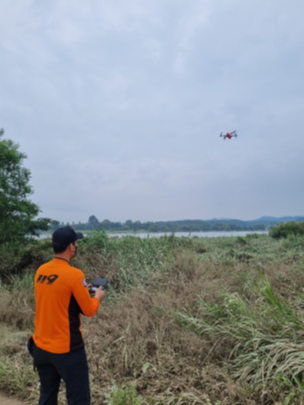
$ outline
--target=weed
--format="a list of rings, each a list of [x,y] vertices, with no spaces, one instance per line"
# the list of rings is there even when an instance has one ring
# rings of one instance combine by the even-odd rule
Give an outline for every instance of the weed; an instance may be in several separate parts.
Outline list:
[[[125,386],[127,385],[122,385],[120,388],[115,385],[110,389],[110,394],[105,394],[106,399],[104,403],[110,405],[141,405],[142,401],[141,397],[137,396],[136,388],[133,384],[129,387]]]

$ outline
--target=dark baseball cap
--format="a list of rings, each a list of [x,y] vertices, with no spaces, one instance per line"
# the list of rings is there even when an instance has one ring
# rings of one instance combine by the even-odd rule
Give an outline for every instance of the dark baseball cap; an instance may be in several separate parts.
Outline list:
[[[72,243],[73,243],[77,240],[83,238],[83,234],[79,232],[75,232],[71,227],[68,226],[57,229],[52,236],[52,243],[61,246],[67,246]]]

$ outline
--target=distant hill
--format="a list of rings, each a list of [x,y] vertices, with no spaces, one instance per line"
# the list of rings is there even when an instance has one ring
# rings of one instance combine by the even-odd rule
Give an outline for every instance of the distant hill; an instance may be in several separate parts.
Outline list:
[[[287,216],[278,218],[276,217],[264,216],[256,220],[257,221],[265,223],[275,223],[292,221],[301,222],[299,221],[304,221],[304,216],[297,216],[293,217]]]
[[[290,217],[288,216],[279,218],[273,217],[264,216],[255,220],[250,220],[246,221],[242,220],[225,218],[215,218],[208,220],[187,220],[165,221],[156,221],[150,223],[159,228],[169,227],[170,229],[175,228],[179,230],[185,230],[192,229],[189,227],[195,228],[198,230],[258,230],[264,230],[268,229],[278,223],[282,222],[295,221],[297,222],[304,221],[304,216],[300,216]]]
[[[278,217],[264,216],[257,219],[245,221],[236,219],[216,219],[216,218],[209,220],[203,221],[210,224],[216,224],[222,223],[220,224],[236,225],[246,227],[250,227],[257,224],[262,224],[266,226],[268,229],[270,226],[274,226],[277,223],[292,221],[301,222],[299,221],[304,221],[304,216],[296,216],[292,217],[290,216]]]

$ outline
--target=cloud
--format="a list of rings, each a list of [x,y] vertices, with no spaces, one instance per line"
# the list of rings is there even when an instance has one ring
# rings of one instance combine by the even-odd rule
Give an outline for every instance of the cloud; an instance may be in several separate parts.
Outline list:
[[[302,13],[304,6],[299,0],[292,0],[288,5],[280,0],[247,2],[218,0],[162,1],[65,1],[3,0],[0,4],[0,38],[1,65],[0,126],[6,130],[6,136],[20,143],[20,149],[29,155],[26,165],[33,174],[34,198],[46,215],[63,220],[83,220],[93,213],[101,220],[104,215],[113,220],[135,219],[146,220],[221,217],[252,218],[277,211],[275,215],[299,215],[304,195],[298,186],[304,174],[301,152],[304,146],[302,133],[303,86],[302,75],[304,62]],[[219,137],[220,132],[235,130],[239,133],[239,138],[224,142]],[[56,191],[61,188],[60,198]]]

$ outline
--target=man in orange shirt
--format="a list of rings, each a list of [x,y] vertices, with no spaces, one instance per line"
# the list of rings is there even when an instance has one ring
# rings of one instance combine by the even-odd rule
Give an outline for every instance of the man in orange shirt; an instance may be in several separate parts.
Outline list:
[[[54,259],[39,268],[35,276],[35,293],[36,303],[35,332],[33,336],[33,352],[34,364],[38,371],[41,384],[39,405],[57,405],[58,392],[61,379],[65,380],[68,405],[90,405],[90,397],[88,367],[87,360],[81,328],[81,314],[89,317],[94,316],[98,309],[101,301],[105,298],[105,293],[101,287],[95,292],[95,296],[91,298],[88,290],[86,280],[82,271],[69,265],[69,261],[76,256],[77,248],[77,239],[82,239],[83,235],[69,227],[64,227],[55,231],[52,238],[54,253]]]

